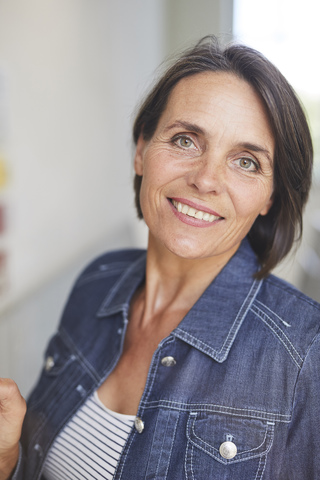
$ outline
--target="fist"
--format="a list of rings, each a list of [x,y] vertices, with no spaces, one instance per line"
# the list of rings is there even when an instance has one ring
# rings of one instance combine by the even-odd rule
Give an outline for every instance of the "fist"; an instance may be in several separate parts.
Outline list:
[[[22,425],[26,411],[26,403],[19,390],[16,384],[13,380],[0,378],[0,459],[8,453],[17,447],[21,434]]]

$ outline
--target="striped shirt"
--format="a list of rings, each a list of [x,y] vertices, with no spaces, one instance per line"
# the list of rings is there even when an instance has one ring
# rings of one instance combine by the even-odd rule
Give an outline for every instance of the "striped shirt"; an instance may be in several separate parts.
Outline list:
[[[49,451],[45,464],[43,474],[46,480],[112,480],[116,466],[125,443],[134,423],[135,416],[115,413],[103,405],[98,396],[97,392],[95,392],[75,414],[57,437]]]

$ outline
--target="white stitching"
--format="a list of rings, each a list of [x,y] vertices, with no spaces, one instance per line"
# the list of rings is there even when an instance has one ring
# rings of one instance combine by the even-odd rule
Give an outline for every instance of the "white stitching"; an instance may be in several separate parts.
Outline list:
[[[301,369],[303,361],[302,357],[301,357],[297,351],[294,346],[286,335],[272,319],[264,312],[257,307],[258,306],[253,305],[252,310],[255,314],[258,317],[271,329],[283,345],[299,369]],[[265,320],[268,319],[281,333],[283,335],[294,352],[299,359],[301,363],[300,363],[295,359],[290,350],[284,341],[274,328]]]
[[[171,401],[167,400],[160,400],[158,401],[142,402],[145,410],[157,407],[170,408],[177,410],[181,410],[188,411],[190,410],[214,412],[220,413],[228,415],[233,415],[241,417],[245,416],[247,417],[267,419],[267,417],[271,417],[275,421],[281,421],[287,423],[291,421],[291,416],[277,413],[277,414],[250,409],[245,409],[229,407],[219,405],[211,404],[192,404],[188,403]]]
[[[165,475],[165,478],[167,478],[167,474],[168,474],[169,467],[171,460],[173,446],[176,434],[178,422],[179,422],[180,412],[177,418],[175,426],[172,439],[170,452],[169,459],[168,464],[167,462],[167,467]]]
[[[230,329],[226,339],[222,346],[220,350],[218,351],[209,346],[205,343],[192,335],[186,332],[180,328],[176,328],[173,334],[178,333],[180,334],[182,339],[186,339],[193,340],[193,346],[202,346],[203,351],[211,356],[214,351],[220,358],[223,351],[225,356],[227,351],[228,352],[233,341],[240,327],[243,320],[247,314],[251,307],[261,287],[262,281],[259,282],[255,280],[252,284],[248,293],[245,299],[241,305],[239,309],[235,319]]]
[[[272,310],[266,305],[260,301],[258,300],[255,301],[258,303],[270,312],[275,316],[287,327],[291,327],[291,325],[283,319],[275,312]]]

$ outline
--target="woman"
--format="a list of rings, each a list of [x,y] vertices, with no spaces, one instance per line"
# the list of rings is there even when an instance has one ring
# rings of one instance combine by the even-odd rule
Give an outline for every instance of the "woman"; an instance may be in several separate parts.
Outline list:
[[[274,66],[259,53],[249,48],[236,45],[221,49],[213,37],[208,37],[180,57],[155,86],[140,109],[134,126],[136,203],[139,217],[143,217],[149,229],[148,249],[111,252],[96,260],[80,276],[67,303],[58,332],[49,344],[41,377],[28,402],[28,411],[23,425],[19,461],[17,452],[24,407],[16,386],[9,381],[2,381],[2,430],[7,433],[1,444],[2,477],[27,480],[88,478],[143,479],[180,479],[295,480],[320,478],[319,435],[319,305],[286,283],[270,274],[271,269],[287,254],[302,231],[302,213],[311,184],[312,146],[304,113],[291,87]]]

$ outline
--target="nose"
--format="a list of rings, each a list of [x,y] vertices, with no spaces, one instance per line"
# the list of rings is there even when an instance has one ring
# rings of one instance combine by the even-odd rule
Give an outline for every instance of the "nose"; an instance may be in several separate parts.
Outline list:
[[[222,163],[216,156],[216,158],[211,154],[207,153],[200,158],[198,158],[196,163],[190,166],[190,171],[188,175],[188,185],[192,186],[197,189],[201,193],[213,193],[218,194],[222,192],[225,184],[225,171]]]

